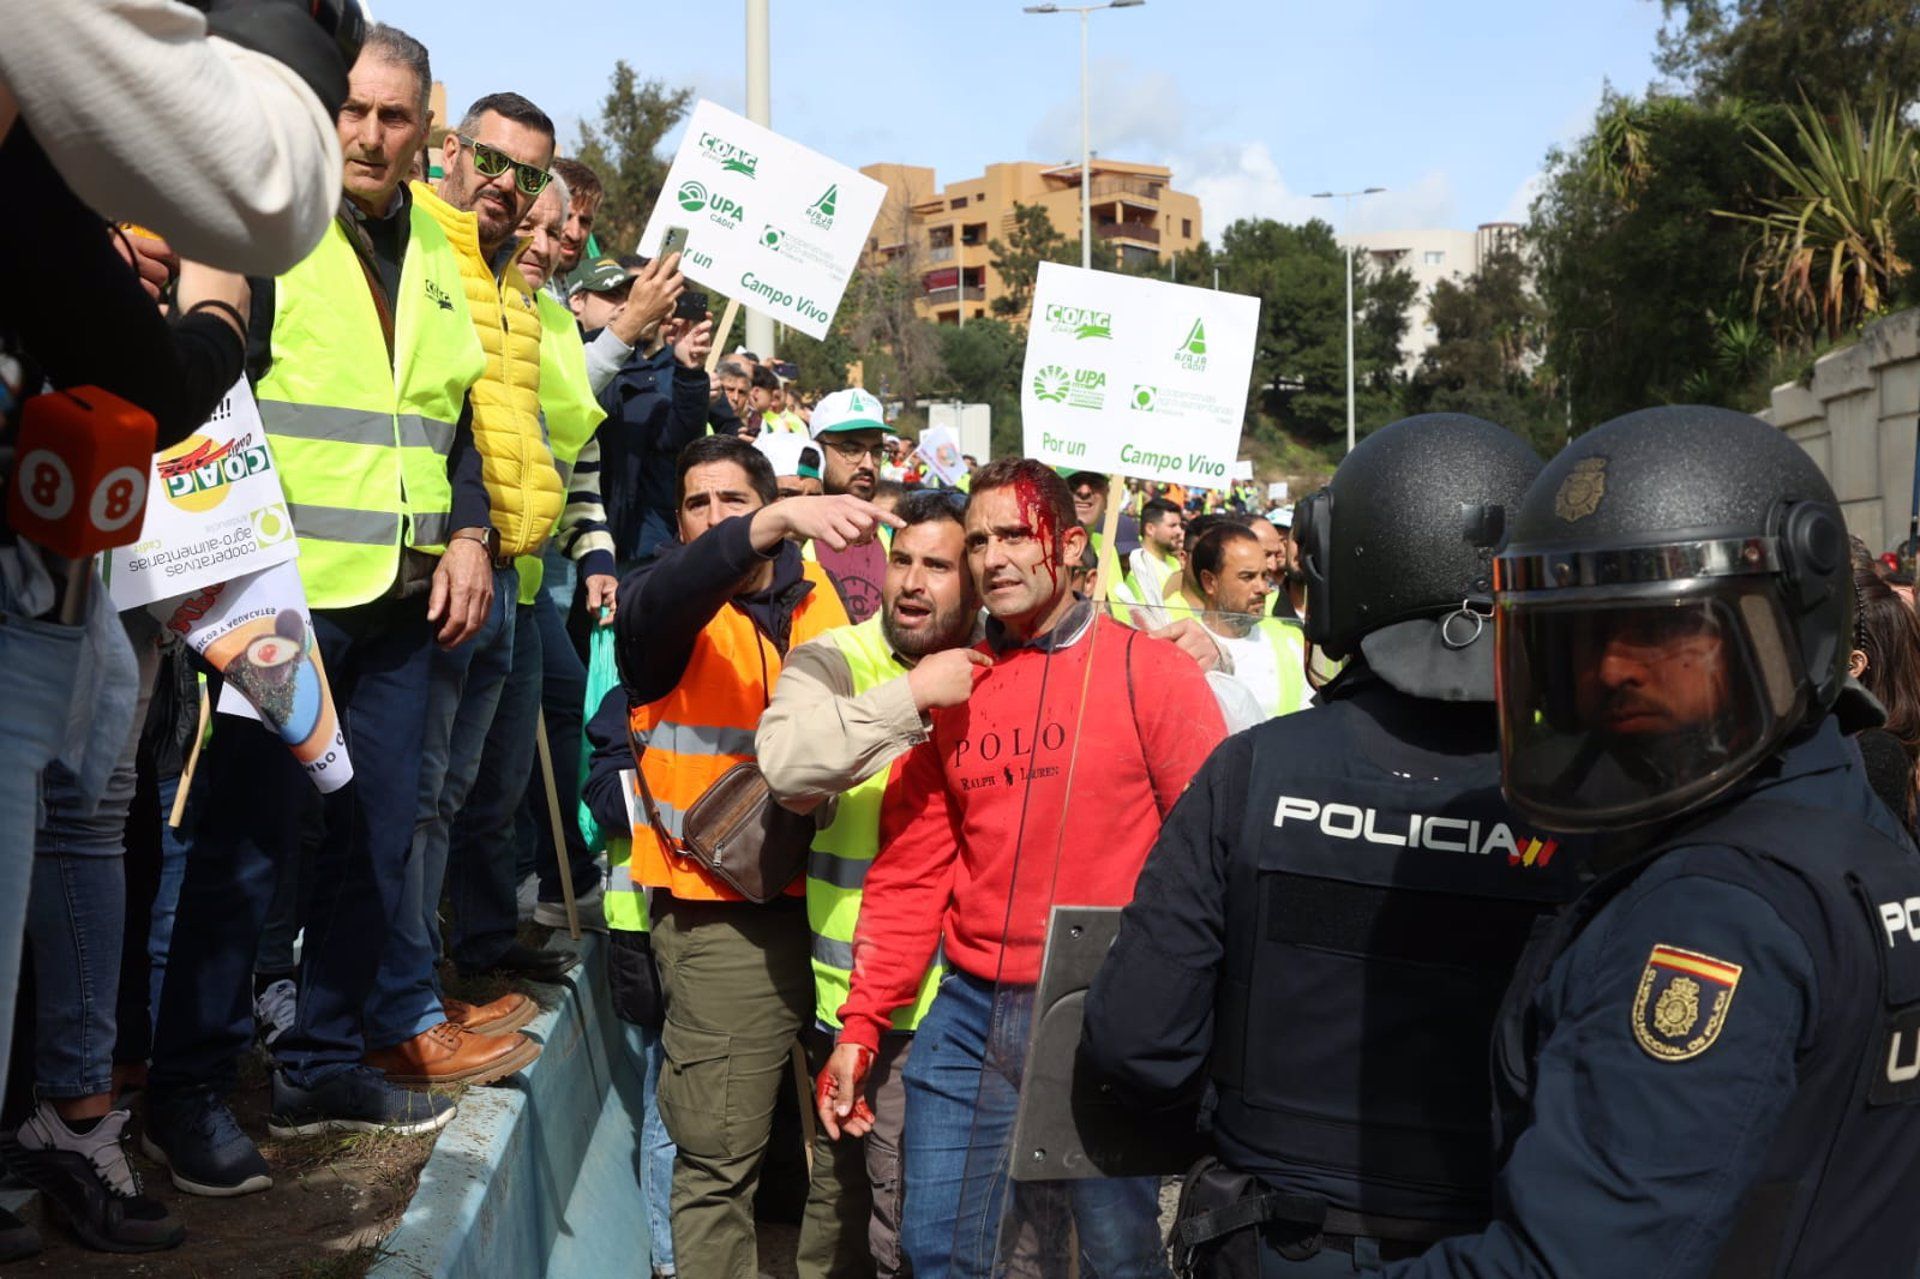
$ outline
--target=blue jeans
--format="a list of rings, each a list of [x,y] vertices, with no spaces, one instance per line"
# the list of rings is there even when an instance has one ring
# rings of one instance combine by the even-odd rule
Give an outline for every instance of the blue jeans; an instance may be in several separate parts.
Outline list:
[[[36,991],[35,1086],[42,1095],[65,1099],[111,1092],[126,906],[125,833],[136,785],[136,753],[159,662],[156,625],[144,611],[124,615],[137,664],[139,684],[133,724],[96,805],[90,811],[73,774],[57,762],[45,769],[43,817],[34,839],[33,883],[28,910],[28,936],[33,948]]]
[[[562,618],[570,611],[578,580],[577,568],[574,562],[556,547],[550,545],[543,555],[543,581],[542,590]]]
[[[250,1042],[252,977],[258,942],[283,861],[296,853],[303,807],[323,803],[326,831],[315,857],[313,898],[306,921],[296,1020],[272,1050],[285,1074],[296,1086],[311,1087],[359,1063],[365,1051],[361,1022],[392,919],[399,905],[411,846],[433,640],[421,596],[313,614],[313,625],[356,775],[350,783],[323,799],[277,734],[254,721],[218,715],[195,782],[196,809],[157,1020],[151,1081],[156,1088],[231,1087],[236,1059]]]
[[[437,912],[447,872],[450,825],[473,788],[484,741],[513,658],[514,632],[511,622],[519,583],[516,570],[495,569],[493,606],[481,631],[451,651],[433,647],[415,802],[411,850],[405,869],[403,890],[365,1015],[368,1048],[380,1049],[406,1041],[446,1020],[435,967],[442,949]]]
[[[675,1271],[670,1212],[673,1167],[676,1150],[659,1113],[656,1093],[665,1058],[660,1033],[622,1020],[619,1024],[626,1050],[641,1074],[643,1107],[636,1156],[638,1164],[636,1171],[646,1199],[653,1271],[670,1274]]]
[[[1043,1243],[1064,1237],[1068,1214],[1079,1245],[1079,1273],[1089,1279],[1144,1279],[1168,1275],[1158,1227],[1157,1178],[1094,1179],[1057,1183],[1010,1183],[1009,1149],[1031,1020],[1032,988],[1005,988],[950,970],[916,1036],[905,1070],[905,1198],[900,1239],[916,1279],[979,1278],[998,1273],[1026,1221]]]
[[[561,823],[575,894],[585,894],[600,882],[598,866],[579,829],[580,778],[586,671],[566,632],[563,614],[543,592],[532,607],[542,650],[542,684],[541,697],[561,815]],[[539,886],[537,895],[541,901],[559,902],[563,899],[544,780],[536,758],[527,787],[524,809],[531,814]]]
[[[32,852],[39,819],[41,774],[61,748],[71,706],[74,674],[81,659],[82,629],[0,612],[0,706],[5,706],[6,726],[0,733],[0,1089],[4,1089],[20,975],[20,957],[35,859]]]
[[[178,775],[158,777],[157,786],[161,819],[161,863],[159,880],[151,916],[148,943],[150,974],[149,1016],[151,1022],[157,1022],[162,991],[181,886],[184,881],[194,810],[191,792],[178,829],[167,824],[178,796],[181,779]]]
[[[540,705],[543,663],[541,637],[532,606],[514,606],[513,659],[479,755],[478,772],[465,803],[453,815],[447,870],[447,891],[453,914],[451,956],[462,969],[483,968],[499,959],[514,942],[517,925],[515,819],[535,757],[535,734]]]

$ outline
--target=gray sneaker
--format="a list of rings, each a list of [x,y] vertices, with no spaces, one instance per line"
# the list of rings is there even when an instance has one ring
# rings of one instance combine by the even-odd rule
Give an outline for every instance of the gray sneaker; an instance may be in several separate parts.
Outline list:
[[[185,1239],[185,1227],[159,1203],[145,1195],[137,1172],[130,1163],[124,1144],[130,1115],[126,1109],[113,1110],[82,1134],[72,1128],[43,1100],[12,1138],[0,1140],[8,1165],[40,1190],[52,1216],[67,1223],[85,1246],[106,1252],[129,1253],[156,1251],[178,1246]]]
[[[254,1000],[256,1031],[262,1044],[270,1048],[276,1041],[295,1021],[298,1003],[297,989],[293,980],[282,978],[269,984]]]
[[[580,893],[575,899],[578,920],[581,929],[605,933],[607,929],[604,912],[604,891],[597,882],[590,890]],[[532,919],[536,925],[563,930],[568,926],[564,901],[552,901],[540,900],[534,907]]]

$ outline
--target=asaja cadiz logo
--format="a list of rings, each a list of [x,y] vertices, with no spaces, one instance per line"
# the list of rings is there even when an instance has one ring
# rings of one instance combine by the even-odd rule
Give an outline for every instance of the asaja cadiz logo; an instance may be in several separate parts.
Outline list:
[[[837,184],[833,184],[807,209],[806,216],[813,225],[823,230],[831,229],[835,214],[837,199]]]
[[[1175,352],[1174,359],[1179,366],[1195,372],[1204,372],[1207,365],[1207,347],[1203,319],[1195,318],[1186,338]]]

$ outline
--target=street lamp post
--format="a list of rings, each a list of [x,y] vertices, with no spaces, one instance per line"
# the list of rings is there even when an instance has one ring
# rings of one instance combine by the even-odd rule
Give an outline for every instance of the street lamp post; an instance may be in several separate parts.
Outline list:
[[[1385,188],[1369,187],[1355,191],[1315,193],[1311,198],[1341,198],[1344,202],[1342,219],[1345,224],[1346,254],[1346,355],[1347,449],[1350,453],[1355,445],[1356,432],[1355,419],[1354,305],[1353,300],[1353,250],[1351,238],[1351,212],[1353,199],[1384,192]]]
[[[764,127],[770,127],[770,33],[768,0],[746,0],[745,45],[746,67],[746,114],[748,119]],[[772,360],[775,355],[774,325],[771,317],[749,308],[746,315],[745,344],[763,360]]]
[[[1070,12],[1077,13],[1080,19],[1081,109],[1082,156],[1081,161],[1082,269],[1091,269],[1090,123],[1088,60],[1088,15],[1096,10],[1135,7],[1145,4],[1147,0],[1107,0],[1106,3],[1078,6],[1049,3],[1025,6],[1023,12],[1035,14]]]

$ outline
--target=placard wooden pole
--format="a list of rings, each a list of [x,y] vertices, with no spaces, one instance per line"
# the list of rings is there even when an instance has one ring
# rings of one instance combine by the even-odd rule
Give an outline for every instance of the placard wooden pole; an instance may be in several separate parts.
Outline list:
[[[544,712],[536,716],[536,738],[537,752],[549,805],[555,856],[560,878],[570,938],[577,942],[582,938],[578,919],[575,892],[554,773]]]
[[[1117,473],[1109,477],[1106,508],[1101,533],[1101,546],[1097,556],[1097,571],[1092,598],[1102,605],[1108,604],[1115,577],[1119,576],[1119,560],[1117,548],[1117,525],[1126,491],[1124,478]]]
[[[177,792],[168,821],[169,828],[177,830],[180,826],[194,776],[205,739],[211,711],[211,700],[203,682],[199,684],[199,707],[196,732],[191,750],[178,782]]]
[[[714,332],[711,349],[706,361],[705,370],[711,377],[724,354],[725,343],[740,305],[737,299],[729,299]]]

